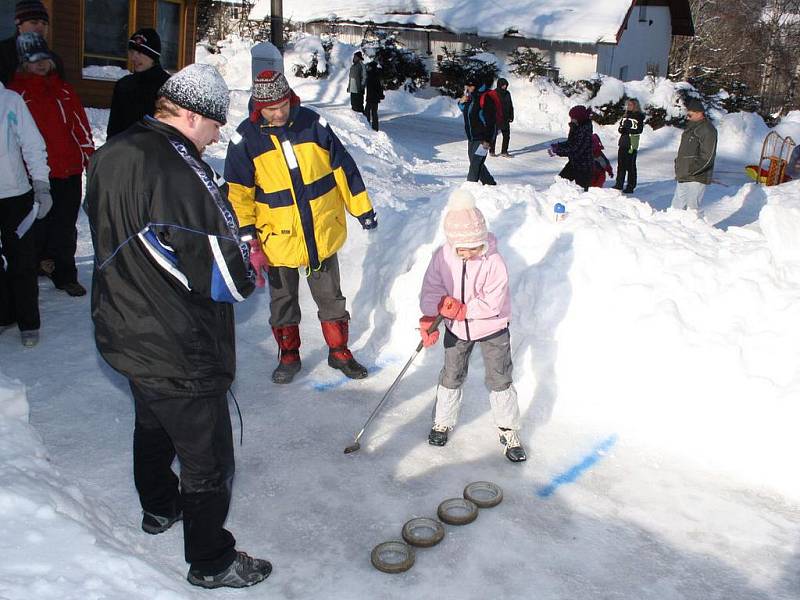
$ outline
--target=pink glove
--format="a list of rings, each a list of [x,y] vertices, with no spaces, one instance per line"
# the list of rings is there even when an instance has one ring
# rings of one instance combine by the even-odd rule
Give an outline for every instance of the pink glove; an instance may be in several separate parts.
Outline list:
[[[439,312],[443,317],[454,320],[461,321],[466,319],[467,306],[451,296],[443,296],[438,306]]]
[[[262,250],[260,242],[258,239],[253,239],[248,242],[250,249],[250,263],[255,271],[256,277],[256,286],[260,288],[265,286],[266,281],[264,275],[262,274],[267,272],[269,265],[268,261]]]
[[[420,328],[419,329],[423,344],[426,348],[436,344],[439,338],[439,333],[438,329],[433,331],[432,333],[427,333],[436,318],[432,316],[422,316],[419,321]]]

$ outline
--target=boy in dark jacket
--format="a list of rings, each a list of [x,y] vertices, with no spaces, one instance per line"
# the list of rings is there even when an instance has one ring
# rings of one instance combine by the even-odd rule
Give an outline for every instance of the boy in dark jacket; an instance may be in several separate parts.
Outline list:
[[[636,161],[639,145],[640,136],[643,129],[645,115],[641,111],[638,99],[629,99],[626,104],[626,109],[618,128],[619,134],[617,176],[614,187],[626,194],[633,193],[637,183],[637,172]],[[627,174],[627,187],[625,185]]]
[[[508,152],[510,137],[510,124],[514,119],[514,112],[513,103],[510,92],[508,90],[508,81],[503,78],[499,78],[497,82],[495,93],[499,100],[501,109],[498,113],[497,126],[498,132],[503,134],[503,138],[500,156],[507,158],[513,157]],[[494,137],[490,151],[490,154],[494,157],[496,149],[496,142],[497,136]]]
[[[494,103],[490,97],[485,97],[481,107],[481,96],[489,87],[485,85],[479,86],[476,78],[469,78],[466,83],[464,94],[459,101],[458,105],[463,114],[466,134],[468,142],[468,153],[470,164],[467,181],[474,182],[480,181],[483,185],[496,185],[495,180],[484,164],[495,135],[496,129],[495,117],[496,111]]]
[[[376,59],[366,65],[367,72],[366,83],[366,100],[364,113],[367,119],[371,124],[373,130],[379,131],[378,110],[378,105],[384,98],[384,91],[380,79],[380,72],[382,68]]]
[[[171,75],[160,66],[161,46],[160,36],[154,29],[144,28],[134,33],[128,41],[128,53],[132,63],[134,72],[117,81],[114,87],[106,138],[110,138],[123,131],[147,115],[151,116],[154,114],[157,92]]]
[[[594,158],[592,150],[592,131],[591,112],[585,107],[580,105],[572,108],[569,112],[570,121],[569,126],[570,130],[567,141],[553,144],[548,151],[551,156],[555,155],[568,157],[568,162],[559,174],[560,177],[573,181],[587,191],[591,183]]]
[[[692,210],[698,217],[702,217],[702,200],[707,185],[711,182],[717,146],[717,131],[705,114],[704,106],[699,99],[691,98],[686,102],[687,118],[688,122],[682,135],[677,156],[675,160],[676,188],[672,202],[672,208]]]

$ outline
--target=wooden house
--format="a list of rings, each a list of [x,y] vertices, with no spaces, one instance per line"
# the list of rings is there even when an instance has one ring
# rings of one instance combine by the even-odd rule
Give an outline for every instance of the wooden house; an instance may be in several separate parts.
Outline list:
[[[197,11],[197,0],[42,0],[48,9],[50,17],[49,42],[51,47],[64,61],[67,80],[75,86],[86,106],[109,107],[115,79],[122,73],[119,69],[129,69],[127,54],[127,40],[138,28],[151,27],[158,31],[162,41],[162,65],[169,71],[175,71],[194,61]],[[3,24],[0,32],[4,38],[14,33],[13,17],[16,0],[0,0],[0,13]],[[113,67],[105,70],[117,74],[105,76],[98,67]]]

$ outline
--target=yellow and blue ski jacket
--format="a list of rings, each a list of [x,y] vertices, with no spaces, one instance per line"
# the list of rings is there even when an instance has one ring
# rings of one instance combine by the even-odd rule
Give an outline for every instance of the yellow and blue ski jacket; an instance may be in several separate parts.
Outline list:
[[[260,116],[256,122],[248,119],[240,124],[228,147],[225,165],[225,178],[229,185],[229,199],[238,218],[242,234],[257,234],[270,265],[293,267],[306,266],[316,270],[322,261],[336,253],[346,240],[345,208],[352,216],[359,217],[373,210],[362,178],[354,161],[325,120],[315,112],[298,104],[292,108],[287,126],[271,127]]]

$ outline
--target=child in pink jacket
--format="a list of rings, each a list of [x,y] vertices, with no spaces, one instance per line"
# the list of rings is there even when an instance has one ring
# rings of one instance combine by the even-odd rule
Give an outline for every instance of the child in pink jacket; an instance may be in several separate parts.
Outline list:
[[[444,228],[447,242],[435,251],[425,274],[420,297],[420,308],[424,316],[420,320],[420,333],[425,347],[433,346],[439,338],[439,332],[426,333],[438,314],[446,318],[444,340],[445,360],[439,379],[434,421],[428,440],[431,445],[442,446],[447,443],[448,433],[456,425],[462,398],[462,387],[467,375],[469,358],[476,343],[480,346],[485,366],[485,383],[490,392],[489,399],[505,456],[512,462],[523,462],[527,457],[519,439],[520,418],[516,392],[513,386],[509,326],[511,311],[508,275],[505,263],[498,251],[495,237],[488,232],[484,216],[476,206],[474,197],[467,191],[459,189],[451,194],[444,220]]]

